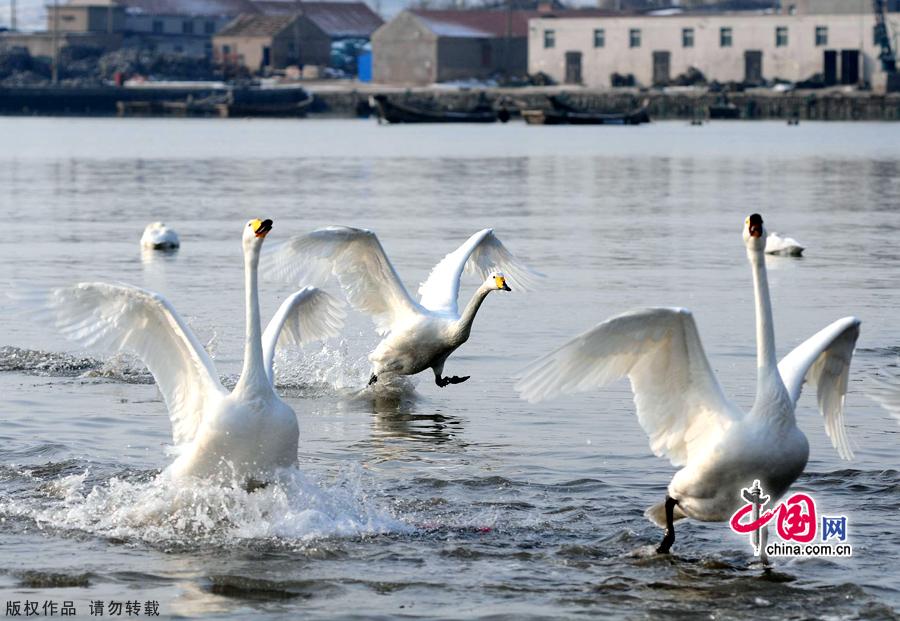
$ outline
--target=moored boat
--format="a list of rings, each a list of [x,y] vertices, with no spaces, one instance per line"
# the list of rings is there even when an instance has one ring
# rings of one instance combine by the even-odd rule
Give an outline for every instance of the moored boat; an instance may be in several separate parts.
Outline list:
[[[607,113],[591,111],[578,108],[555,96],[547,96],[550,108],[539,108],[523,109],[521,113],[526,123],[536,125],[560,125],[564,124],[585,125],[636,125],[651,122],[647,108],[647,101],[638,108],[624,113]]]
[[[492,123],[498,121],[506,122],[509,118],[509,114],[504,108],[498,112],[489,103],[483,102],[471,110],[460,110],[432,109],[391,101],[386,95],[379,94],[370,97],[370,105],[376,111],[379,121],[393,124],[398,123]]]

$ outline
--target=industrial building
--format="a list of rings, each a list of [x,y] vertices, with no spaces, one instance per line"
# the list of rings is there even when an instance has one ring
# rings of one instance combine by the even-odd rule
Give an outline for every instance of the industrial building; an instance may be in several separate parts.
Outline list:
[[[397,84],[421,85],[458,80],[491,78],[499,75],[510,76],[524,75],[528,67],[528,20],[536,17],[552,15],[609,16],[611,11],[587,10],[558,11],[550,8],[544,10],[406,10],[372,34],[373,78],[375,82]]]
[[[614,74],[633,77],[639,86],[666,86],[676,76],[695,67],[710,81],[758,83],[778,79],[796,82],[820,74],[826,84],[867,85],[883,89],[888,78],[878,58],[882,51],[877,36],[876,15],[871,12],[852,14],[796,14],[758,14],[750,13],[623,16],[617,17],[577,19],[533,18],[529,24],[529,73],[544,72],[560,83],[583,84],[590,87],[609,87]],[[900,32],[900,14],[888,13],[885,22],[889,32]]]

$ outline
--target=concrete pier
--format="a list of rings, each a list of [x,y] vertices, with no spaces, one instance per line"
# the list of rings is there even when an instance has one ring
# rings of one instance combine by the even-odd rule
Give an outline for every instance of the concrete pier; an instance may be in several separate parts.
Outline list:
[[[308,115],[350,118],[370,115],[369,96],[383,94],[413,103],[429,102],[437,107],[462,110],[474,107],[481,96],[494,103],[507,102],[510,106],[539,107],[546,104],[546,96],[563,94],[576,106],[607,112],[623,112],[639,107],[644,101],[648,102],[650,117],[655,120],[691,120],[706,117],[709,106],[723,102],[723,95],[696,90],[644,91],[628,88],[595,90],[578,87],[546,87],[459,89],[424,87],[407,89],[355,83],[322,81],[302,84],[304,88],[316,96]],[[737,106],[740,118],[748,120],[786,119],[837,121],[900,121],[900,94],[883,94],[834,88],[780,93],[765,88],[727,94],[727,101]],[[88,88],[44,87],[0,88],[0,115],[21,115],[112,116],[116,114],[116,101],[179,99],[186,97],[186,92],[161,89],[129,89],[109,86]],[[195,98],[210,94],[202,88],[191,93]]]

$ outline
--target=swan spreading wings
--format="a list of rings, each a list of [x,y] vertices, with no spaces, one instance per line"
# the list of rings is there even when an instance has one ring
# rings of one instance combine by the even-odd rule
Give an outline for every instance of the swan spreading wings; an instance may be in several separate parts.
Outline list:
[[[344,321],[343,304],[321,290],[307,287],[286,298],[265,330],[261,334],[256,273],[260,246],[272,226],[271,220],[251,220],[244,230],[243,240],[246,288],[246,340],[243,367],[238,383],[230,394],[221,384],[215,365],[188,325],[163,295],[135,287],[96,282],[52,289],[39,300],[48,319],[62,334],[86,347],[111,352],[125,351],[139,357],[152,373],[169,411],[174,442],[180,454],[167,471],[174,476],[234,477],[240,481],[269,479],[276,469],[296,464],[299,432],[294,411],[277,396],[274,387],[274,360],[276,348],[337,335]]]
[[[648,517],[667,529],[658,551],[668,552],[674,540],[674,519],[689,517],[704,521],[726,521],[743,503],[740,491],[759,479],[766,494],[777,500],[804,470],[809,452],[807,440],[796,424],[794,412],[805,381],[815,386],[827,433],[842,459],[850,459],[853,455],[844,424],[844,404],[851,360],[861,322],[853,316],[838,320],[808,339],[776,364],[773,322],[764,260],[765,235],[761,216],[754,214],[745,221],[744,239],[754,278],[757,324],[757,395],[750,413],[745,413],[726,398],[709,364],[691,312],[677,308],[654,308],[625,313],[603,322],[527,367],[516,387],[524,399],[535,402],[562,394],[603,386],[627,375],[631,383],[639,422],[648,435],[653,453],[682,468],[672,478],[665,501],[648,509]]]
[[[270,253],[267,272],[272,277],[291,282],[302,276],[310,282],[321,282],[332,274],[336,276],[353,307],[372,316],[377,332],[385,337],[369,356],[373,369],[370,385],[383,375],[413,375],[431,367],[438,387],[462,382],[470,377],[442,376],[445,360],[469,338],[474,317],[487,295],[493,291],[529,290],[538,275],[512,255],[490,229],[480,230],[435,266],[427,280],[419,288],[420,300],[416,302],[404,286],[375,234],[367,229],[333,226],[290,239]],[[458,306],[461,275],[465,272],[486,279],[460,314]]]

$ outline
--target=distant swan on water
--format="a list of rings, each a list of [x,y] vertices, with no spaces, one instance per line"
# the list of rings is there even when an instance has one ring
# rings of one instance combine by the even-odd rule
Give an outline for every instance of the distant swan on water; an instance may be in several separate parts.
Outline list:
[[[687,516],[702,521],[727,521],[743,503],[740,491],[759,479],[765,494],[777,501],[804,470],[809,452],[807,439],[795,423],[795,408],[805,381],[815,386],[827,433],[842,459],[853,458],[842,415],[851,359],[861,324],[855,317],[841,318],[802,343],[776,365],[774,330],[764,256],[765,233],[761,216],[754,214],[745,220],[743,235],[753,275],[756,310],[757,386],[755,403],[747,414],[726,398],[708,362],[691,312],[676,308],[654,308],[626,313],[605,321],[527,367],[516,388],[530,402],[606,385],[626,375],[630,380],[639,421],[649,437],[653,452],[681,467],[670,482],[665,500],[647,510],[647,517],[667,530],[657,552],[667,553],[675,540],[674,521]]]
[[[332,273],[336,275],[352,306],[372,316],[378,333],[385,337],[369,356],[372,366],[371,385],[384,376],[412,375],[429,368],[433,370],[438,387],[464,382],[470,376],[442,376],[445,362],[451,353],[468,340],[475,316],[488,294],[494,291],[528,290],[537,274],[518,261],[489,229],[480,230],[436,265],[427,279],[419,288],[420,301],[415,301],[404,286],[375,234],[367,229],[333,226],[289,239],[270,254],[266,271],[276,278],[294,282],[302,275],[312,282],[323,281]],[[461,277],[464,271],[486,278],[463,311],[459,313],[458,300]]]
[[[180,241],[176,232],[161,222],[154,222],[146,226],[143,233],[140,241],[142,248],[150,250],[172,250],[180,247]]]
[[[776,232],[773,232],[766,237],[765,254],[800,257],[805,249],[798,241],[790,237],[780,235]]]
[[[246,224],[242,237],[245,279],[246,333],[243,366],[238,383],[230,393],[221,384],[213,362],[192,331],[163,295],[135,287],[94,282],[52,289],[40,297],[50,321],[67,337],[88,347],[133,353],[144,362],[154,377],[168,409],[178,456],[166,471],[175,478],[187,476],[235,479],[242,483],[270,480],[276,470],[297,464],[298,424],[294,411],[278,397],[274,389],[273,364],[276,346],[301,343],[338,334],[344,315],[341,302],[315,288],[303,288],[284,301],[265,331],[261,332],[257,282],[257,269],[261,247],[273,221],[255,219]]]

